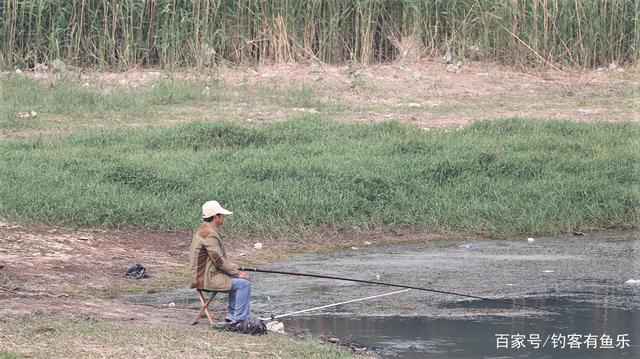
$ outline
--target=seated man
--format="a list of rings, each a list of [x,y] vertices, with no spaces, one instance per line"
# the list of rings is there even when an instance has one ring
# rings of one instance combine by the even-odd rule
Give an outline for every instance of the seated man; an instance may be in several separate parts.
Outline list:
[[[239,267],[235,264],[228,261],[219,231],[220,227],[224,222],[225,216],[233,213],[223,208],[217,201],[208,201],[202,206],[203,224],[198,227],[192,240],[190,252],[190,267],[189,280],[192,288],[202,289],[212,291],[228,291],[228,310],[226,320],[235,323],[240,323],[249,315],[250,311],[251,281],[247,273],[239,271]]]

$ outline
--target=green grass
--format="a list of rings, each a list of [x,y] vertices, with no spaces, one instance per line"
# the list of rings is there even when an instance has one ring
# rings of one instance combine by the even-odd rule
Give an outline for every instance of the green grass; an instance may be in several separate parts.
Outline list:
[[[22,358],[20,355],[13,353],[1,350],[0,351],[0,359],[18,359]]]
[[[340,124],[309,115],[285,122],[260,126],[241,125],[227,122],[194,122],[171,128],[97,129],[59,137],[19,139],[0,141],[0,218],[72,226],[104,227],[125,226],[190,229],[198,223],[200,205],[207,199],[216,199],[234,212],[225,225],[237,230],[293,233],[326,226],[342,228],[378,228],[407,225],[433,229],[502,235],[520,233],[558,233],[578,230],[631,228],[639,226],[640,179],[640,126],[636,123],[582,123],[518,119],[478,122],[453,132],[425,131],[395,123],[374,125]]]
[[[333,113],[344,110],[346,106],[338,100],[324,97],[318,89],[304,84],[288,84],[268,83],[253,85],[242,84],[237,86],[221,84],[216,81],[200,78],[196,80],[171,79],[169,74],[164,78],[150,84],[131,89],[118,87],[102,90],[84,86],[81,82],[68,75],[60,75],[49,84],[17,74],[0,75],[0,130],[31,129],[76,128],[83,124],[99,125],[128,123],[134,120],[150,123],[169,118],[173,119],[188,116],[214,115],[225,116],[224,109],[234,108],[237,103],[245,103],[249,106],[257,104],[263,107],[273,106],[284,109],[291,109],[295,108]],[[29,113],[34,110],[38,116],[21,118],[17,113]],[[55,120],[62,117],[62,121]]]
[[[197,102],[202,103],[218,100],[220,96],[214,83],[208,83],[202,80],[196,81],[163,79],[147,86],[134,89],[116,88],[102,91],[83,87],[78,81],[62,76],[48,85],[21,75],[11,74],[0,76],[0,105],[3,111],[0,120],[0,127],[9,129],[23,127],[37,127],[36,121],[38,117],[58,115],[75,120],[89,120],[95,122],[151,116],[161,108]],[[35,118],[19,119],[15,113],[35,111],[40,115]]]
[[[261,336],[251,336],[233,333],[218,332],[201,327],[148,325],[134,324],[113,324],[87,319],[69,319],[34,317],[22,319],[11,319],[0,321],[0,337],[4,339],[2,345],[12,351],[0,351],[0,358],[21,358],[20,353],[29,358],[74,357],[80,358],[93,357],[142,357],[165,358],[187,357],[192,358],[335,358],[351,358],[348,352],[330,348],[311,340],[294,341],[287,337],[271,333]]]

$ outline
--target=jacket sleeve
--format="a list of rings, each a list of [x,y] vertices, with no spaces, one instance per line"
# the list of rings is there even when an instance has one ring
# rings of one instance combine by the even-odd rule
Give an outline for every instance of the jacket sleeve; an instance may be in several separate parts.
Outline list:
[[[231,276],[237,276],[240,272],[222,255],[222,251],[218,241],[215,237],[211,236],[205,238],[203,242],[206,250],[214,265],[219,269]]]

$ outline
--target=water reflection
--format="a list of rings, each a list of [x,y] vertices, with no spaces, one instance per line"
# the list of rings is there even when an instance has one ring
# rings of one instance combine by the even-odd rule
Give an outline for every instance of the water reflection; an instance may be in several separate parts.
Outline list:
[[[640,358],[640,286],[624,284],[628,279],[640,279],[640,234],[630,234],[623,236],[600,236],[537,238],[533,244],[525,240],[475,240],[472,246],[461,247],[462,241],[437,241],[421,244],[380,247],[363,247],[358,250],[308,255],[269,265],[268,269],[321,274],[412,285],[509,301],[519,304],[510,306],[436,293],[415,291],[336,307],[315,316],[287,319],[285,325],[306,329],[315,334],[324,333],[340,337],[353,337],[357,341],[377,348],[377,352],[386,357],[425,358]],[[340,281],[255,273],[251,311],[259,315],[278,314],[384,293],[388,288]],[[176,307],[196,309],[198,305],[192,290],[183,288],[163,293],[123,296],[124,300],[159,306],[172,302]],[[614,347],[618,334],[629,334],[630,348],[618,349],[568,348],[568,335],[596,336],[611,335]],[[527,341],[522,349],[497,349],[496,334],[521,335],[528,341],[536,334],[548,344],[534,350]],[[550,308],[573,316],[562,315],[524,308],[520,305]],[[565,349],[553,347],[552,334],[565,336]],[[218,308],[224,309],[225,296],[216,299]],[[597,318],[602,321],[588,320],[580,317]]]
[[[419,317],[354,317],[326,315],[286,319],[285,324],[293,328],[305,328],[312,333],[352,338],[385,357],[412,358],[625,358],[640,358],[640,313],[626,310],[589,307],[560,298],[520,301],[527,305],[534,305],[561,310],[570,315],[548,314],[531,317],[486,316],[456,319]],[[478,309],[487,305],[479,300],[449,304],[458,308]],[[611,339],[611,349],[605,349],[608,343],[607,334]],[[602,321],[586,319],[582,317],[603,319]],[[570,316],[572,313],[581,317]]]

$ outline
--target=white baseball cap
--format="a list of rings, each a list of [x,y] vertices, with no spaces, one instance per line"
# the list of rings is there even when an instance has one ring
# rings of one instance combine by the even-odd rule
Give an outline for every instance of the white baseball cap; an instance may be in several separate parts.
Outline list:
[[[225,209],[216,201],[208,201],[202,206],[202,210],[203,218],[208,218],[214,216],[218,214],[228,215],[232,214],[232,212]]]

